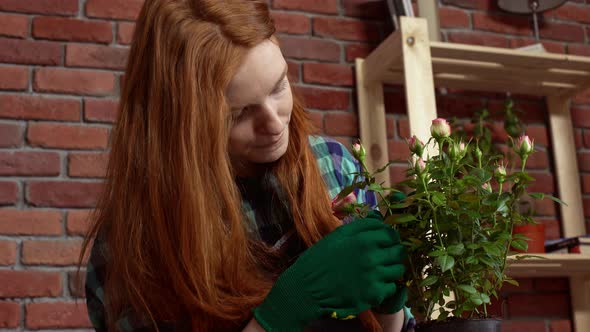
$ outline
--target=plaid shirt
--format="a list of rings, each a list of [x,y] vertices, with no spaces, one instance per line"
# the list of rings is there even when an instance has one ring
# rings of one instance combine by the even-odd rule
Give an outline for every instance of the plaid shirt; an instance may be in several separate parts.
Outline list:
[[[359,165],[350,153],[341,143],[329,138],[317,136],[310,136],[309,141],[328,191],[331,198],[335,198],[344,187],[352,183],[354,177],[353,173],[359,171]],[[103,287],[106,264],[104,243],[97,239],[94,243],[87,267],[85,290],[89,317],[96,331],[107,331],[105,320],[104,303],[104,294]],[[145,325],[134,315],[128,314],[119,319],[117,323],[119,330],[124,332],[146,330]],[[247,230],[254,236],[260,238],[256,215],[256,211],[248,201],[244,200],[242,209],[247,218]],[[376,205],[376,198],[374,193],[356,189],[355,193],[359,202],[369,203],[374,209]],[[410,330],[415,322],[408,308],[404,308],[405,316],[404,330]],[[190,330],[189,324],[182,328],[178,325],[172,327],[165,324],[158,325],[161,331],[184,330]],[[276,243],[280,244],[284,237]]]

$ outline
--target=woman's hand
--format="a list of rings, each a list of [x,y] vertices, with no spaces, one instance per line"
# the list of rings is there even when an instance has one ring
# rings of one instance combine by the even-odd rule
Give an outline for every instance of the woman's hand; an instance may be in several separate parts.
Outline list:
[[[352,315],[357,315],[361,312],[382,303],[384,299],[393,296],[397,290],[395,281],[402,277],[405,269],[402,262],[405,258],[405,250],[400,243],[399,234],[388,225],[383,224],[380,214],[372,211],[367,218],[359,219],[339,227],[304,252],[291,267],[286,270],[278,279],[266,298],[260,306],[254,309],[254,315],[259,324],[268,331],[300,331],[312,321],[325,316],[342,318]]]

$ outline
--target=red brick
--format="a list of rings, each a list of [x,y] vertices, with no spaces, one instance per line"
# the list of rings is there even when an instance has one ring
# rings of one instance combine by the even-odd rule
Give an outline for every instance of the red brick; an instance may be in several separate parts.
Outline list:
[[[590,174],[582,174],[581,177],[582,177],[582,181],[583,193],[585,194],[589,194],[590,192]]]
[[[388,8],[385,1],[378,1],[356,0],[343,0],[341,1],[345,16],[359,17],[366,18],[379,19],[383,20],[389,17],[389,13]]]
[[[278,12],[272,12],[271,15],[275,23],[275,26],[278,32],[288,33],[293,34],[309,34],[311,30],[311,22],[309,17],[303,14],[292,13]]]
[[[68,156],[68,175],[71,177],[105,177],[106,173],[106,169],[109,153],[70,153]]]
[[[7,209],[0,209],[0,234],[7,235],[62,235],[62,213],[58,211],[26,210]]]
[[[23,38],[27,36],[28,32],[29,18],[24,15],[20,15],[0,13],[0,22],[2,22],[2,25],[0,25],[0,36],[4,36],[13,37]]]
[[[82,67],[99,68],[120,70],[124,70],[126,65],[129,50],[126,48],[118,48],[95,45],[89,45],[71,44],[66,46],[66,66],[73,67]]]
[[[537,332],[546,331],[546,322],[542,319],[537,320],[502,320],[502,332]]]
[[[21,263],[28,265],[53,265],[60,266],[77,265],[82,242],[81,240],[47,240],[29,241],[27,240],[22,242],[22,252]]]
[[[1,301],[0,304],[0,328],[14,328],[19,327],[20,317],[20,304],[13,302],[5,302]]]
[[[451,5],[463,8],[483,10],[486,11],[494,10],[498,8],[496,4],[495,5],[496,0],[442,0],[443,4],[447,5]]]
[[[87,95],[109,95],[114,93],[116,84],[115,77],[113,73],[99,71],[66,69],[58,68],[39,68],[35,70],[33,87],[35,91]]]
[[[91,210],[70,210],[67,215],[67,224],[66,228],[68,235],[85,235],[89,229],[91,224]]]
[[[590,131],[588,130],[583,130],[583,143],[584,147],[590,147]]]
[[[39,120],[76,121],[80,121],[80,101],[72,99],[64,99],[49,97],[44,97],[28,95],[0,95],[0,116],[4,118],[22,119],[29,120]]]
[[[299,94],[303,97],[303,101],[307,108],[323,110],[348,110],[350,106],[350,92],[346,91],[321,89],[320,88],[302,87],[299,86],[295,88]]]
[[[144,0],[87,0],[85,9],[87,17],[95,17],[111,19],[135,20],[139,13],[144,2]]]
[[[547,39],[560,40],[572,42],[585,42],[585,35],[583,27],[579,25],[571,24],[559,23],[548,21],[543,24],[539,30],[540,37]]]
[[[590,89],[587,89],[578,94],[574,97],[573,102],[574,105],[579,104],[590,104]]]
[[[358,121],[357,114],[348,112],[336,112],[334,113],[327,113],[325,116],[325,131],[327,135],[342,136],[358,137]]]
[[[340,62],[340,46],[335,42],[326,40],[281,36],[279,37],[281,49],[285,57],[299,59],[307,59],[334,62]]]
[[[86,121],[114,123],[116,119],[117,115],[118,107],[118,100],[106,99],[84,99],[84,118]]]
[[[50,272],[30,270],[0,270],[0,298],[4,298],[45,297],[53,297],[62,295],[62,289],[61,276],[59,272]]]
[[[529,191],[532,192],[555,193],[555,187],[553,175],[550,173],[529,173],[535,180],[530,184]]]
[[[288,0],[272,0],[272,8],[281,9],[285,9],[296,10],[319,13],[328,14],[338,14],[338,5],[337,0],[325,0],[321,1],[311,0],[300,0],[296,1]]]
[[[514,35],[532,35],[530,20],[528,16],[527,17],[511,15],[498,15],[486,13],[472,13],[474,29]]]
[[[407,115],[407,109],[406,105],[407,105],[405,97],[405,92],[403,89],[399,89],[395,91],[384,91],[384,101],[385,109],[386,113],[393,114]]]
[[[100,21],[93,21],[59,17],[54,17],[38,16],[33,19],[32,33],[35,38],[40,38],[56,40],[105,43],[109,43],[113,40],[112,30],[112,26],[110,22]]]
[[[80,271],[80,273],[72,272],[68,272],[68,285],[71,295],[78,298],[85,298],[85,275],[84,271]]]
[[[76,15],[78,12],[78,0],[0,0],[0,10],[36,14],[46,14],[69,15]]]
[[[568,54],[578,55],[583,56],[590,56],[590,45],[582,44],[568,44],[567,49],[568,47]]]
[[[547,127],[540,125],[527,125],[526,128],[526,133],[530,138],[534,140],[535,147],[540,145],[546,147],[550,145],[549,143],[548,136]]]
[[[563,319],[561,320],[552,320],[550,323],[550,332],[571,332],[572,330],[572,325],[570,320]]]
[[[316,36],[330,37],[342,40],[361,41],[378,41],[380,38],[380,26],[374,23],[350,19],[346,19],[329,17],[313,17],[313,34]]]
[[[508,45],[508,39],[503,36],[482,33],[472,32],[448,32],[448,40],[449,42],[465,44],[478,45],[494,47],[501,47],[506,48]]]
[[[391,182],[393,184],[399,183],[407,179],[406,174],[407,168],[406,163],[402,163],[404,164],[394,164],[389,166],[389,170]]]
[[[590,107],[573,106],[571,109],[572,121],[575,127],[582,128],[590,128]]]
[[[315,83],[327,85],[344,86],[353,86],[353,69],[350,65],[319,63],[304,63],[303,68],[303,80],[307,83]]]
[[[14,67],[0,66],[0,90],[23,90],[27,89],[29,81],[28,76],[28,68],[24,67]]]
[[[316,133],[321,134],[323,134],[323,118],[324,112],[311,111],[307,113],[316,130]]]
[[[98,197],[102,190],[102,183],[98,182],[52,181],[30,181],[27,185],[27,202],[35,206],[61,207],[76,208],[94,208]]]
[[[439,9],[440,24],[441,28],[470,28],[470,20],[469,15],[466,11],[447,7],[443,7]]]
[[[28,64],[49,65],[59,65],[62,60],[62,46],[56,42],[38,41],[24,40],[0,38],[0,62],[3,63]]]
[[[350,44],[348,45],[347,45],[345,50],[346,54],[346,60],[349,62],[355,61],[356,58],[366,58],[375,47],[367,44]]]
[[[534,205],[535,215],[540,216],[556,216],[556,203],[551,200],[547,199],[542,199],[544,200],[539,200],[535,201]]]
[[[397,127],[397,132],[399,137],[403,139],[406,139],[411,137],[410,132],[409,123],[407,118],[403,118],[398,120]]]
[[[53,148],[80,149],[89,149],[106,148],[108,143],[108,129],[103,127],[90,127],[83,125],[72,125],[49,123],[31,123],[28,130],[27,137],[28,142],[33,146],[37,146]]]
[[[288,78],[291,84],[297,83],[300,82],[300,73],[299,75],[300,69],[300,64],[297,62],[288,60],[287,62],[288,68]]]
[[[403,162],[407,161],[410,156],[410,152],[408,146],[406,142],[401,140],[388,140],[388,152],[389,156],[388,160],[393,161]]]
[[[87,313],[86,305],[82,302],[45,302],[41,303],[32,303],[26,304],[26,316],[25,325],[27,329],[43,329],[88,328],[92,326]]]
[[[536,278],[534,282],[535,284],[535,289],[541,292],[554,291],[569,291],[569,282],[568,278]]]
[[[574,131],[574,140],[576,148],[577,149],[582,149],[584,146],[584,140],[582,132],[582,129],[575,128]]]
[[[0,266],[13,265],[16,263],[17,249],[17,243],[13,241],[5,240],[0,240]],[[2,325],[2,319],[0,313],[0,328]],[[1,224],[0,227],[4,227]],[[2,306],[0,302],[0,308]]]
[[[6,148],[7,147],[14,147],[22,145],[22,134],[23,130],[21,126],[17,124],[6,124],[0,123],[0,147]]]
[[[566,21],[575,21],[588,24],[590,23],[590,8],[586,5],[574,5],[566,2],[566,3],[559,7],[544,14],[547,16],[554,17]]]
[[[578,152],[577,156],[578,160],[578,162],[579,170],[583,172],[590,172],[590,153],[586,152]]]
[[[57,176],[60,172],[60,157],[58,153],[54,152],[26,151],[0,151],[0,176]]]
[[[565,53],[565,44],[557,42],[547,41],[540,41],[546,51],[553,53],[558,53],[562,54]],[[540,43],[532,38],[515,38],[510,40],[510,48],[518,48],[535,44]]]
[[[8,181],[0,181],[0,205],[13,205],[17,203],[18,197],[18,187],[16,182]]]
[[[587,219],[588,218],[590,217],[590,199],[584,198],[583,201],[583,205],[584,215]]]
[[[386,116],[386,134],[388,139],[396,137],[395,136],[395,122],[394,118],[390,116]]]
[[[551,218],[549,219],[540,217],[536,217],[534,221],[541,223],[545,225],[545,239],[548,240],[552,240],[559,239],[561,236],[561,230],[560,221],[556,219]]]
[[[565,293],[531,294],[513,294],[508,299],[508,306],[510,318],[535,316],[540,317],[569,317],[570,309],[570,303],[568,293],[564,292]]]
[[[120,22],[116,25],[118,25],[117,30],[117,42],[122,45],[128,45],[131,43],[133,35],[135,24],[133,23],[124,22]]]

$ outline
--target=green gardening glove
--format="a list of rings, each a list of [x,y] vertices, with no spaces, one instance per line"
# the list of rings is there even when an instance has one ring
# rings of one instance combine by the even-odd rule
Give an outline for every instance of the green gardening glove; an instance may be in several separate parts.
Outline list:
[[[403,274],[405,269],[399,260],[403,250],[398,233],[389,226],[383,223],[380,214],[370,213],[368,217],[341,226],[309,248],[296,260],[294,264],[281,274],[261,305],[253,310],[257,322],[268,331],[301,331],[311,322],[323,317],[346,317],[354,315],[380,304],[385,299],[396,293],[397,288],[395,283]]]

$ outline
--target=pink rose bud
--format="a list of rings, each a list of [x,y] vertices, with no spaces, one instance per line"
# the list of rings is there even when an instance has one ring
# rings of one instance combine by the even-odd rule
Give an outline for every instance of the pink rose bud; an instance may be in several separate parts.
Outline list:
[[[491,192],[491,188],[489,184],[490,183],[485,182],[487,183],[485,183],[482,185],[482,189],[486,191]]]
[[[514,147],[516,153],[522,157],[530,155],[534,150],[534,143],[527,135],[523,135],[518,138]]]
[[[345,197],[341,199],[335,198],[332,202],[332,210],[335,215],[340,219],[345,218],[347,214],[346,205],[357,201],[356,195],[352,192]]]
[[[408,138],[408,143],[410,151],[419,157],[422,157],[423,152],[424,148],[424,143],[420,140],[414,135],[409,139]]]
[[[496,171],[498,175],[502,176],[506,176],[507,174],[506,168],[502,165],[501,165],[497,167]]]
[[[419,158],[418,160],[417,158],[415,165],[415,169],[417,173],[420,173],[424,171],[426,167],[425,161],[421,158]]]
[[[364,147],[360,142],[359,140],[352,145],[352,151],[353,155],[357,160],[362,161],[364,162],[365,160],[366,152]]]
[[[431,130],[431,135],[436,138],[441,138],[450,136],[451,132],[451,128],[450,125],[446,119],[442,118],[438,118],[432,121]]]

